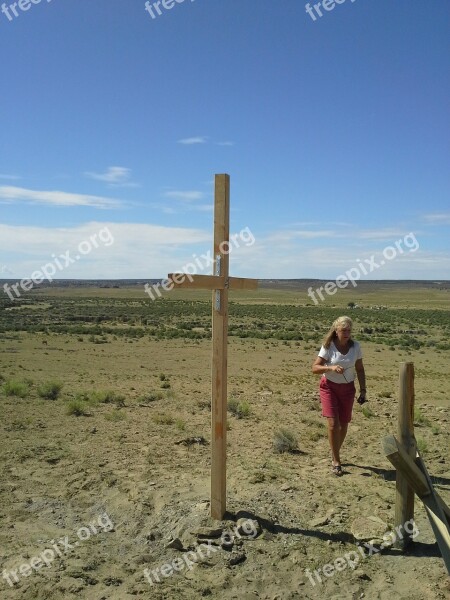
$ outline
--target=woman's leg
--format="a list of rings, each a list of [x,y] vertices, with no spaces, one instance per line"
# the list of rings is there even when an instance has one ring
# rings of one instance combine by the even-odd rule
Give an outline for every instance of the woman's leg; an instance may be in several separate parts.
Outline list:
[[[341,437],[341,426],[338,418],[332,417],[327,417],[328,429],[328,437],[332,455],[332,459],[333,465],[340,465],[340,449],[342,444]]]
[[[348,423],[340,423],[339,419],[330,417],[327,418],[328,424],[328,436],[331,450],[332,454],[332,459],[333,465],[340,465],[341,462],[340,457],[340,450],[342,446],[346,436],[348,429]]]
[[[339,449],[341,448],[346,436],[348,428],[348,423],[340,423],[340,442]]]
[[[323,378],[320,384],[320,395],[322,406],[322,415],[327,418],[328,437],[332,455],[332,462],[333,466],[340,466],[340,450],[347,432],[348,424],[341,424],[341,420],[339,415],[340,409],[339,404],[340,400],[339,395],[340,389],[339,384],[334,384]],[[345,413],[343,416],[345,421]]]

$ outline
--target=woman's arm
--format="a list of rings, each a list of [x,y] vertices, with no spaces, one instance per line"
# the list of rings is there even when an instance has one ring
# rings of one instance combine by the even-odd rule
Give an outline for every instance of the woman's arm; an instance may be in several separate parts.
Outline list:
[[[361,395],[365,396],[366,394],[366,386],[365,371],[362,358],[355,361],[355,368],[357,375],[360,388]]]
[[[325,363],[325,359],[319,356],[318,356],[314,362],[312,366],[312,372],[315,374],[322,374],[333,371],[337,373],[342,374],[344,370],[340,365],[326,366]]]

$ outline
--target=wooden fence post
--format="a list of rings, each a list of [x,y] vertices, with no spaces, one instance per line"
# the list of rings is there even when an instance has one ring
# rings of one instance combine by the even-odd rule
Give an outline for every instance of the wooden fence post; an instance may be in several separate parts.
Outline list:
[[[400,367],[399,382],[398,434],[399,441],[408,455],[415,461],[416,457],[416,441],[414,435],[414,363],[402,363]],[[394,545],[398,549],[404,551],[413,538],[404,529],[404,524],[414,518],[414,492],[401,470],[396,470],[396,486],[395,527],[401,527],[403,534],[402,538],[398,537]]]

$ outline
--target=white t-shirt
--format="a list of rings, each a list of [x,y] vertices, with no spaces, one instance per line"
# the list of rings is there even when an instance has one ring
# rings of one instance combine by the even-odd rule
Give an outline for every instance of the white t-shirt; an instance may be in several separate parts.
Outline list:
[[[327,379],[336,383],[346,383],[354,381],[355,377],[355,371],[354,367],[357,360],[362,358],[362,353],[360,345],[358,342],[354,341],[348,352],[345,355],[338,351],[333,341],[331,343],[328,349],[321,347],[318,356],[322,358],[326,361],[326,366],[331,366],[338,365],[342,366],[345,370],[343,374],[339,374],[333,371],[324,374]]]

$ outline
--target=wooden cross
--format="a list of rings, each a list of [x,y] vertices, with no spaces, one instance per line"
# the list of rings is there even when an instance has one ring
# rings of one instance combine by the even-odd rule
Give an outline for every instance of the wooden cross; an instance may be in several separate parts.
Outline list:
[[[257,290],[259,280],[229,277],[229,220],[230,178],[228,174],[215,175],[215,185],[213,267],[213,275],[190,275],[188,279],[184,274],[169,274],[168,279],[174,287],[212,290],[212,382],[211,449],[212,453],[211,472],[211,516],[215,519],[221,520],[226,512],[226,443],[227,421],[227,354],[228,332],[228,289]]]

